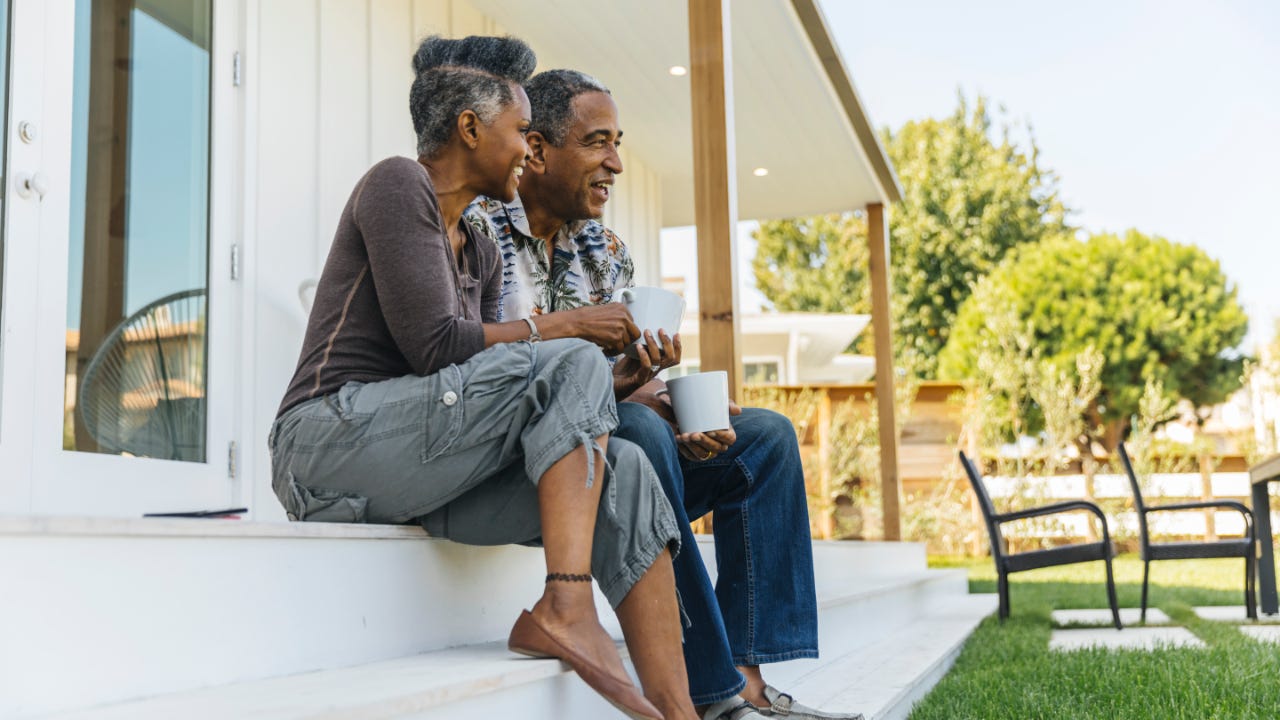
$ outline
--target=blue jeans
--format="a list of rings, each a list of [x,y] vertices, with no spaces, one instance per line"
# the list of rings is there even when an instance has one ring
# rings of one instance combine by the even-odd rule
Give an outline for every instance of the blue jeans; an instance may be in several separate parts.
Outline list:
[[[789,420],[776,412],[750,407],[731,420],[738,439],[727,451],[705,462],[687,461],[679,456],[672,428],[652,410],[635,402],[618,403],[619,424],[614,436],[639,445],[652,464],[675,513],[684,550],[673,560],[676,582],[690,626],[685,630],[684,655],[694,705],[712,704],[741,692],[746,681],[735,667],[817,657],[817,609],[806,493],[796,434]],[[689,519],[702,516],[712,511],[718,575],[714,590],[689,526]]]

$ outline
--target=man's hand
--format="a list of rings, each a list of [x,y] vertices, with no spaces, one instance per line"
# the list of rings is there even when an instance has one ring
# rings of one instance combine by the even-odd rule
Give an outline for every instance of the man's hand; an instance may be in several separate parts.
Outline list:
[[[676,420],[669,396],[666,392],[658,393],[665,390],[666,385],[662,380],[654,379],[624,399],[628,401],[645,405],[656,413],[671,426],[674,432],[678,433],[676,426]]]
[[[724,430],[677,434],[676,439],[680,454],[686,459],[692,461],[708,461],[729,448],[736,440],[736,434],[731,427]],[[741,414],[741,409],[735,402],[729,401],[729,415],[734,416]]]
[[[682,349],[679,335],[670,338],[664,330],[659,330],[657,339],[651,331],[645,331],[644,336],[645,345],[638,349],[639,358],[623,357],[613,365],[615,397],[620,400],[625,399],[646,384],[652,381],[661,370],[678,365],[681,359]]]
[[[586,340],[600,346],[608,355],[618,355],[628,345],[641,336],[639,330],[625,306],[620,303],[607,303],[545,314],[535,318],[544,338],[574,337]]]

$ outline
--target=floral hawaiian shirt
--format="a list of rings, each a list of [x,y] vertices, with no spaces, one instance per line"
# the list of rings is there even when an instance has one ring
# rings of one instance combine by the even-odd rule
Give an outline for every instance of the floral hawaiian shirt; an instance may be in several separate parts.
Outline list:
[[[554,257],[548,260],[546,243],[532,236],[523,206],[518,196],[511,204],[480,197],[468,208],[464,216],[473,227],[496,241],[503,261],[503,274],[499,320],[516,320],[542,314],[612,301],[615,290],[633,286],[634,267],[627,247],[615,233],[597,221],[589,220],[570,223],[559,231],[555,240]]]

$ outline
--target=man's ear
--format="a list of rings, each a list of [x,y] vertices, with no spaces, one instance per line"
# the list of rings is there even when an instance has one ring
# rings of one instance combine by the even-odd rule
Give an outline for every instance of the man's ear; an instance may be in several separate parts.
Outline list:
[[[477,114],[472,110],[468,109],[459,114],[456,127],[458,134],[464,145],[473,150],[478,146],[480,129],[481,123]]]
[[[545,173],[546,167],[546,160],[545,153],[546,149],[549,144],[541,133],[536,131],[531,131],[527,134],[526,138],[530,151],[530,157],[526,164],[528,168],[540,174]]]

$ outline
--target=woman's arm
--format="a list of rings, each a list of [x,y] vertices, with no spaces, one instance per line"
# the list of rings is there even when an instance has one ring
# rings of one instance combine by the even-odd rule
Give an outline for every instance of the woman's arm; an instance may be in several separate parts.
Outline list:
[[[354,220],[362,235],[369,262],[369,270],[385,322],[399,350],[417,375],[427,375],[453,363],[462,362],[485,348],[485,333],[479,307],[466,310],[455,275],[455,262],[426,171],[413,160],[399,159],[382,162],[371,174],[355,203]]]

